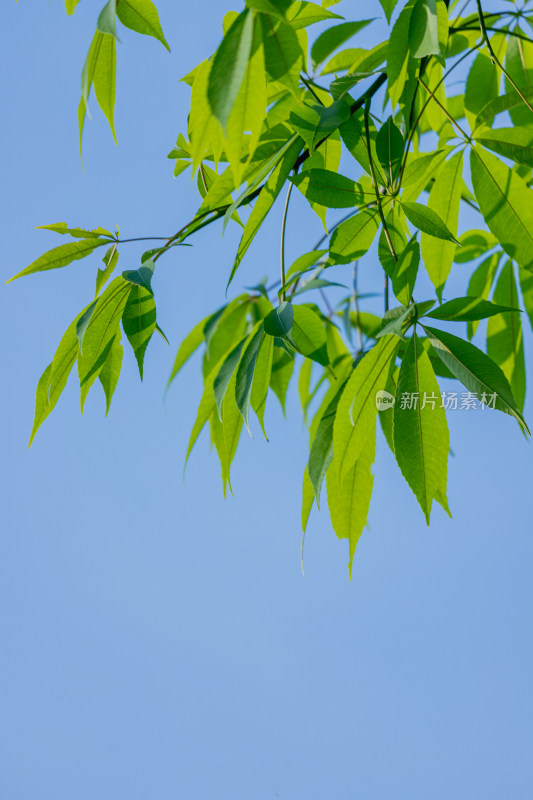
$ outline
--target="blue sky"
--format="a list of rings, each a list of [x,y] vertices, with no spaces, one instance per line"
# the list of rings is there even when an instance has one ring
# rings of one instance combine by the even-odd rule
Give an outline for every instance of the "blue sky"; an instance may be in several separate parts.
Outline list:
[[[532,780],[531,607],[531,448],[510,418],[502,414],[458,411],[448,416],[455,456],[450,460],[449,496],[453,521],[436,508],[430,530],[384,443],[380,442],[370,520],[357,551],[352,582],[348,582],[346,542],[336,540],[325,513],[312,515],[306,541],[306,578],[300,573],[300,489],[308,441],[293,390],[286,421],[273,401],[267,418],[270,441],[243,438],[233,470],[234,498],[223,501],[217,461],[203,436],[191,459],[185,487],[181,479],[183,458],[201,387],[198,360],[189,364],[163,404],[163,389],[178,342],[199,319],[221,304],[238,232],[212,227],[189,248],[166,257],[154,282],[160,321],[171,341],[171,352],[158,336],[149,348],[143,385],[129,353],[108,419],[98,389],[91,392],[82,418],[74,380],[28,450],[36,382],[65,328],[93,291],[97,259],[13,283],[1,292],[3,355],[0,576],[0,795],[7,800],[171,799],[361,798],[365,800],[530,797]],[[194,210],[195,194],[186,175],[175,181],[166,154],[185,125],[189,89],[177,80],[217,46],[225,3],[203,0],[192,5],[159,0],[161,19],[173,53],[169,55],[157,42],[123,31],[118,67],[116,148],[97,108],[85,134],[85,174],[79,166],[76,121],[80,71],[100,4],[82,0],[74,18],[66,18],[62,1],[5,3],[1,34],[1,181],[2,269],[5,280],[57,242],[54,235],[33,228],[62,219],[85,227],[121,225],[124,236],[171,235]],[[241,267],[241,286],[278,271],[279,209]],[[297,202],[291,210],[289,252],[296,257],[320,226]],[[136,267],[141,250],[132,245],[121,253],[122,268]],[[468,276],[458,264],[451,288],[464,291]],[[363,284],[370,289],[378,265],[369,257]],[[526,417],[533,418],[530,392]],[[526,335],[527,359],[533,343]]]

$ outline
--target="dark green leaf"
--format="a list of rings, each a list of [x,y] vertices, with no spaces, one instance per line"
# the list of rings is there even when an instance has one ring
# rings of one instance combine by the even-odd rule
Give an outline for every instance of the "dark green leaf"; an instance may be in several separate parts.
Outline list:
[[[496,304],[478,297],[466,296],[465,297],[457,298],[445,303],[427,314],[427,316],[436,319],[447,321],[475,321],[487,318],[506,312],[515,312],[520,310],[518,309]]]
[[[417,228],[424,233],[440,239],[457,243],[457,239],[445,224],[437,213],[430,208],[418,203],[410,202],[402,202],[401,204],[408,220]]]
[[[311,60],[315,69],[333,52],[345,42],[373,21],[372,19],[343,23],[331,27],[324,31],[315,41],[311,49]]]
[[[234,21],[215,54],[209,74],[207,96],[214,115],[225,129],[245,74],[248,60],[251,52],[253,37],[253,16],[251,11],[244,10]]]
[[[155,263],[151,260],[147,260],[138,270],[127,270],[122,273],[122,277],[128,282],[134,284],[143,288],[153,295],[153,291],[151,286],[151,282],[155,268]]]
[[[294,176],[291,180],[308,200],[318,203],[328,208],[348,208],[364,204],[369,193],[359,184],[350,179],[332,171],[321,169],[312,169]]]
[[[135,354],[139,369],[141,380],[143,379],[143,368],[145,351],[156,327],[156,307],[153,295],[149,290],[139,285],[135,285],[131,288],[122,317],[122,323],[124,331]]]
[[[388,181],[392,184],[398,173],[402,160],[404,149],[404,140],[401,133],[394,123],[391,116],[380,129],[376,137],[376,151],[377,155]]]

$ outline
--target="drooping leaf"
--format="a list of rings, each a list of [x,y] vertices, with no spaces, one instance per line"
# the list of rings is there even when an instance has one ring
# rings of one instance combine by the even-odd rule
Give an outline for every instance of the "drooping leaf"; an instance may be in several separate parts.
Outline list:
[[[464,98],[464,105],[467,118],[471,126],[476,125],[476,117],[486,105],[498,97],[498,73],[487,54],[482,52],[477,55],[469,71]]]
[[[96,298],[100,292],[101,289],[105,284],[115,269],[117,265],[119,257],[119,254],[116,243],[113,246],[109,248],[102,260],[104,264],[104,269],[98,268],[96,280],[95,297]]]
[[[121,0],[117,4],[117,16],[121,23],[138,33],[151,36],[161,42],[169,52],[170,48],[164,36],[156,6],[149,0]]]
[[[102,9],[97,20],[97,29],[101,32],[112,36],[116,36],[115,26],[116,28],[116,11],[117,9],[116,0],[109,0]]]
[[[35,418],[29,442],[30,447],[40,426],[54,408],[65,386],[70,373],[78,355],[79,346],[76,331],[77,322],[87,309],[84,309],[67,329],[60,342],[51,364],[45,370],[38,383],[36,395]]]
[[[433,499],[446,498],[447,466],[449,447],[449,434],[438,384],[429,359],[417,336],[414,332],[403,358],[398,381],[393,425],[394,451],[401,471],[416,497],[429,524]]]
[[[343,384],[338,390],[321,417],[311,445],[308,466],[308,475],[314,490],[318,509],[320,507],[320,497],[322,485],[328,469],[333,459],[333,432],[336,412],[345,384]]]
[[[487,328],[487,354],[502,370],[509,382],[514,397],[520,409],[523,410],[526,390],[526,380],[523,335],[520,312],[518,308],[518,295],[512,262],[508,261],[503,268],[497,282],[493,297],[494,304],[500,303],[507,313],[490,317]],[[502,304],[509,304],[509,308]]]
[[[123,348],[121,342],[120,328],[116,334],[104,364],[98,376],[104,390],[106,401],[106,417],[109,412],[112,398],[118,382],[122,366],[123,352]]]
[[[65,3],[67,14],[72,15],[79,1],[80,0],[65,0]]]
[[[244,345],[245,345],[247,340],[244,336],[226,356],[213,382],[213,389],[219,418],[222,422],[222,405],[227,389],[240,360]]]
[[[277,397],[282,408],[283,413],[285,414],[287,392],[294,369],[294,357],[282,345],[282,340],[278,339],[274,339],[274,347],[270,387]]]
[[[303,477],[302,498],[302,513],[301,517],[302,521],[302,531],[305,533],[315,497],[314,490],[309,478],[307,464],[306,466]]]
[[[9,283],[17,278],[38,272],[65,267],[74,261],[81,259],[89,255],[98,247],[109,244],[109,239],[100,239],[90,238],[61,245],[43,254],[31,264],[6,282]]]
[[[155,268],[155,264],[153,260],[147,259],[141,267],[136,270],[125,270],[122,274],[123,279],[129,283],[136,285],[144,289],[151,294],[153,293],[151,282]]]
[[[229,286],[244,256],[267,215],[284,185],[303,144],[302,139],[297,136],[267,180],[256,201],[245,227],[238,249],[235,260],[228,282]]]
[[[375,457],[376,429],[374,424],[368,435],[365,445],[358,459],[343,477],[340,473],[336,458],[332,462],[327,475],[327,486],[328,504],[333,528],[339,538],[347,538],[349,542],[349,571],[351,576],[354,555],[358,541],[366,524],[373,487],[372,467]]]
[[[207,96],[213,112],[224,130],[246,73],[246,69],[252,46],[254,25],[252,12],[245,9],[235,20],[228,31],[214,56],[208,80]]]
[[[267,80],[274,82],[279,82],[295,95],[299,94],[298,89],[300,72],[303,65],[303,53],[297,34],[293,28],[281,19],[276,20],[261,14],[263,48]]]
[[[416,0],[409,0],[402,10],[391,32],[387,54],[388,91],[393,110],[395,109],[404,90],[407,78],[410,55],[409,44],[409,34],[411,17]]]
[[[83,338],[91,319],[97,301],[95,300],[88,306],[78,319],[76,325],[76,334],[78,339],[80,351],[81,353],[83,349]]]
[[[462,186],[463,157],[462,152],[452,157],[444,166],[437,177],[431,191],[428,203],[428,208],[436,213],[451,234],[455,238],[457,234]],[[425,266],[439,298],[442,302],[442,293],[453,263],[456,250],[454,242],[423,233],[421,237],[421,250]]]
[[[398,1],[399,0],[379,0],[385,14],[387,21],[389,24],[395,7]]]
[[[491,255],[480,264],[471,276],[467,290],[467,295],[473,297],[485,300],[488,298],[502,253],[501,251]],[[469,340],[473,337],[479,325],[479,321],[469,321],[467,324],[467,333]]]
[[[420,59],[427,56],[440,53],[440,47],[438,26],[437,5],[437,0],[417,0],[412,12],[410,20],[408,40],[411,53],[414,58]]]
[[[475,196],[487,225],[507,254],[525,269],[533,270],[533,193],[522,180],[499,159],[478,147],[471,149],[471,168],[472,182]]]
[[[388,180],[392,184],[397,175],[402,162],[404,150],[404,140],[401,133],[394,123],[390,116],[377,133],[376,140],[376,152],[381,165]]]
[[[118,330],[121,317],[132,286],[120,276],[114,279],[109,286],[98,299],[83,339],[83,353],[80,353],[78,360],[78,371],[80,380],[81,400],[81,409],[83,413],[84,404],[89,390],[101,371],[112,346],[114,338]]]
[[[523,299],[524,307],[530,321],[533,330],[533,274],[530,273],[522,269],[519,269],[519,275],[520,283]]]
[[[249,427],[249,412],[253,381],[255,368],[260,347],[265,336],[265,334],[262,321],[256,327],[255,333],[250,337],[240,360],[236,375],[235,390],[235,400],[239,411],[242,416],[248,431],[251,434]]]
[[[302,305],[293,305],[293,312],[292,329],[290,338],[300,353],[306,357],[324,366],[329,364],[326,336],[324,325],[316,313],[306,306]]]
[[[251,405],[259,420],[265,438],[267,438],[264,423],[264,417],[268,392],[271,381],[272,370],[275,345],[274,346],[275,339],[269,336],[265,336],[262,341],[256,361],[251,396]]]
[[[113,136],[116,142],[116,137],[114,125],[114,114],[116,83],[116,40],[114,36],[97,30],[92,41],[82,72],[82,95],[79,113],[80,135],[80,145],[82,135],[83,123],[87,109],[90,90],[93,87],[99,105],[108,120]]]
[[[473,345],[447,332],[424,326],[425,330],[435,351],[455,377],[471,392],[476,395],[488,405],[515,417],[529,434],[529,430],[515,399],[507,379],[502,371],[494,361]]]
[[[155,329],[156,323],[156,307],[153,295],[150,291],[139,285],[132,285],[122,316],[122,323],[124,331],[133,350],[138,364],[141,381],[143,378],[144,354]]]
[[[357,363],[340,399],[334,426],[334,437],[333,441],[335,458],[339,469],[340,481],[348,473],[361,454],[372,429],[375,425],[377,411],[376,402],[376,393],[384,388],[387,381],[390,366],[395,354],[399,340],[394,336],[385,336]]]

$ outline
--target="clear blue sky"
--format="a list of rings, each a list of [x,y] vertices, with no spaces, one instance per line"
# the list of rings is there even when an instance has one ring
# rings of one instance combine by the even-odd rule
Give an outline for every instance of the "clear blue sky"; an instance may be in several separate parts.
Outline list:
[[[186,487],[181,480],[183,457],[200,390],[199,361],[190,363],[163,406],[163,389],[178,342],[199,318],[220,305],[237,234],[212,228],[191,248],[166,257],[155,283],[160,320],[172,343],[171,352],[158,336],[149,347],[144,384],[140,384],[132,355],[128,355],[109,418],[96,386],[81,417],[74,379],[28,452],[36,382],[67,325],[92,294],[97,259],[14,283],[0,292],[3,355],[0,576],[0,797],[10,800],[175,800],[300,800],[423,800],[529,798],[532,790],[531,449],[510,417],[492,412],[454,412],[449,419],[455,456],[450,463],[449,496],[453,522],[437,508],[430,530],[385,446],[380,441],[370,522],[357,550],[353,581],[348,582],[346,542],[336,540],[325,513],[312,515],[306,543],[306,578],[299,572],[300,490],[308,443],[293,391],[286,422],[273,402],[268,419],[270,441],[243,439],[233,471],[235,498],[223,501],[217,462],[203,437],[191,460]],[[74,18],[66,18],[62,1],[9,0],[2,10],[0,75],[3,123],[0,129],[2,272],[6,279],[56,243],[54,235],[33,228],[62,219],[83,227],[122,225],[123,235],[171,235],[193,211],[194,193],[186,176],[174,181],[166,155],[184,126],[189,90],[177,80],[217,45],[225,2],[159,0],[162,21],[173,52],[170,56],[156,41],[125,32],[118,57],[117,149],[97,109],[85,135],[85,174],[80,170],[76,127],[79,75],[100,3],[82,0]],[[279,211],[241,268],[243,285],[277,271]],[[294,256],[305,246],[313,220],[295,204],[289,245]],[[120,254],[123,268],[137,266],[139,251],[133,246]],[[452,288],[465,289],[466,277],[459,267]],[[533,341],[526,336],[529,363]],[[533,419],[530,391],[527,418]]]

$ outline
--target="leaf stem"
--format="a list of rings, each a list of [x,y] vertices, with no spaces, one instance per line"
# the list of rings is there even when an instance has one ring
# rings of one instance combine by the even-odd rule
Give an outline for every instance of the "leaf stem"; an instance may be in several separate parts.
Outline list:
[[[533,107],[526,98],[520,89],[495,54],[490,41],[485,23],[481,0],[476,0],[476,2],[480,27],[484,42],[486,44],[492,63],[498,66],[501,70],[527,107],[533,112]]]
[[[286,197],[282,221],[281,232],[280,255],[280,263],[281,285],[284,286],[286,281],[285,272],[285,243],[286,225],[290,200],[293,187],[294,184],[290,183],[289,186]],[[285,301],[286,297],[285,291],[282,292],[282,301]]]
[[[365,101],[364,112],[365,136],[370,166],[372,183],[374,188],[379,214],[383,227],[383,231],[391,254],[395,262],[398,263],[398,257],[390,236],[385,218],[374,166],[371,148],[369,127],[370,97]],[[389,308],[389,284],[388,277],[385,273],[384,293],[385,313]]]

